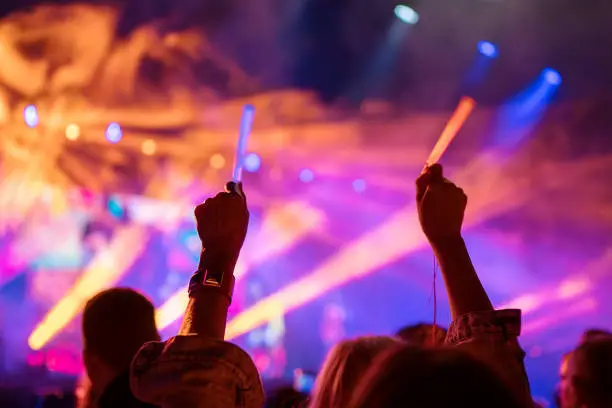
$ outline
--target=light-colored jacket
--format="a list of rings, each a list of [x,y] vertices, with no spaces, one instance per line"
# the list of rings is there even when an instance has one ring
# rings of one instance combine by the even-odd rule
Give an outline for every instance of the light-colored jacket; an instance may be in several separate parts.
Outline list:
[[[525,353],[517,342],[521,331],[521,311],[517,309],[504,309],[470,313],[456,318],[450,325],[445,341],[446,345],[456,347],[483,361],[496,371],[499,376],[521,401],[526,406],[532,406],[529,384],[524,365]]]
[[[264,402],[264,395],[258,371],[248,354],[234,344],[193,335],[174,337],[165,342],[154,342],[146,344],[139,352],[132,363],[131,376],[131,385],[134,395],[141,400],[165,408],[261,408]],[[523,363],[525,355],[517,341],[521,328],[521,310],[499,310],[471,313],[459,317],[450,324],[445,344],[461,349],[489,364],[513,390],[527,406],[531,406],[530,390]]]
[[[163,342],[151,342],[144,345],[132,362],[130,383],[134,395],[140,400],[166,408],[261,408],[264,403],[264,393],[259,374],[250,356],[238,346],[228,342],[213,340],[196,335],[180,335]]]

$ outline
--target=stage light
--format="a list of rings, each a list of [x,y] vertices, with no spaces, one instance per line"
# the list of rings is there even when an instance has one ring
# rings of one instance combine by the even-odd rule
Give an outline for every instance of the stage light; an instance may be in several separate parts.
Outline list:
[[[217,169],[221,169],[225,166],[226,162],[224,156],[218,153],[211,156],[209,163],[212,168]]]
[[[309,182],[313,181],[314,177],[314,173],[309,169],[304,169],[300,172],[299,176],[300,180],[305,183],[309,183]]]
[[[157,146],[155,141],[151,139],[147,139],[142,143],[141,148],[142,153],[148,156],[151,156],[155,154],[157,149]]]
[[[561,75],[555,70],[550,68],[545,68],[542,73],[546,81],[547,82],[551,85],[560,85],[562,81]]]
[[[362,179],[357,179],[352,182],[353,188],[356,192],[361,193],[365,191],[366,187],[366,182]]]
[[[249,172],[254,172],[258,171],[261,165],[261,159],[257,154],[253,153],[248,153],[244,159],[244,168]]]
[[[396,17],[406,24],[415,25],[419,20],[419,14],[415,10],[408,6],[404,5],[397,5],[394,10]]]
[[[123,135],[122,130],[119,124],[113,122],[109,124],[106,130],[106,138],[109,142],[113,143],[117,143],[122,139]]]
[[[492,43],[488,41],[480,41],[478,44],[478,49],[480,53],[481,54],[486,57],[491,58],[495,58],[497,55],[497,50],[496,46]]]
[[[28,105],[24,110],[24,120],[27,126],[31,128],[32,128],[36,127],[39,123],[39,119],[37,110],[35,106],[33,105]]]
[[[75,141],[79,138],[80,134],[80,128],[78,125],[74,124],[69,124],[66,128],[65,132],[65,136],[68,140]]]

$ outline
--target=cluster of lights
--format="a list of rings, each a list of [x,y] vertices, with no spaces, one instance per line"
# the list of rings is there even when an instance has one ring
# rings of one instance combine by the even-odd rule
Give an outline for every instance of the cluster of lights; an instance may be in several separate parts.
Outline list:
[[[397,5],[394,10],[396,17],[403,22],[410,25],[416,24],[420,18],[418,13],[412,8],[406,5]],[[123,137],[123,131],[118,123],[114,122],[108,125],[105,134],[106,139],[111,143],[115,144],[120,142]],[[477,45],[478,53],[487,58],[492,59],[498,57],[498,49],[491,41],[480,41]],[[33,128],[39,124],[39,116],[35,105],[28,105],[24,110],[24,121],[28,127]],[[261,157],[255,153],[249,153],[244,159],[244,169],[249,172],[257,172],[261,166]],[[560,85],[562,81],[561,75],[555,70],[550,68],[545,68],[541,74],[545,81],[551,85],[556,86]],[[151,156],[155,154],[157,150],[157,145],[155,141],[151,139],[146,139],[141,146],[141,151],[144,155]],[[69,124],[65,130],[65,135],[68,140],[73,141],[77,140],[80,136],[81,132],[80,127],[76,124]],[[211,167],[218,170],[224,168],[226,164],[226,160],[223,155],[219,153],[212,155],[209,162]],[[315,177],[314,172],[310,169],[302,169],[299,174],[299,180],[305,183],[309,183],[313,181]],[[367,186],[366,182],[362,179],[357,179],[352,182],[353,189],[359,193],[364,192]]]
[[[418,23],[420,19],[419,13],[416,10],[409,6],[404,4],[395,6],[394,11],[396,17],[405,24],[414,25]],[[489,41],[480,41],[477,45],[477,49],[480,55],[489,59],[495,59],[498,55],[498,49],[496,45]],[[545,81],[552,86],[559,86],[562,82],[562,77],[555,69],[547,68],[543,70],[542,75]]]
[[[261,158],[255,153],[249,153],[244,160],[244,169],[249,172],[253,173],[258,171],[261,166]],[[302,183],[309,184],[315,180],[315,172],[309,168],[304,168],[299,172],[298,177]],[[358,193],[363,193],[367,187],[367,182],[361,178],[353,180],[352,184],[353,190]],[[211,167],[216,168],[220,168],[213,165],[213,161],[222,160],[225,164],[225,159],[219,154],[218,154],[211,157]],[[271,175],[274,170],[273,168],[271,171]]]

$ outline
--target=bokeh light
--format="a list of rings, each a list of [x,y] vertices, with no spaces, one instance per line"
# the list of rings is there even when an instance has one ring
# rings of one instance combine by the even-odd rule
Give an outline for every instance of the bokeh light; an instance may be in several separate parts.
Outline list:
[[[38,114],[37,109],[34,105],[28,105],[24,110],[24,120],[27,126],[32,128],[36,127],[39,123],[39,118]]]
[[[300,172],[299,176],[300,180],[305,183],[308,183],[314,180],[314,174],[312,170],[308,169],[304,169]]]
[[[356,192],[361,193],[365,191],[367,186],[365,180],[361,179],[355,179],[352,184],[353,188]]]
[[[219,153],[215,153],[217,154],[212,155],[209,162],[210,166],[214,169],[221,169],[225,166],[226,162],[226,161],[223,155]]]
[[[494,44],[488,41],[480,41],[478,44],[478,49],[479,53],[486,57],[490,58],[494,58],[496,57],[498,53],[497,48]]]
[[[542,73],[546,81],[547,82],[552,85],[560,85],[562,82],[562,78],[560,74],[555,70],[551,68],[545,68]]]
[[[113,143],[117,143],[122,139],[123,135],[122,129],[118,123],[113,122],[109,124],[106,130],[106,138],[109,142]]]
[[[415,25],[419,20],[419,14],[415,10],[408,6],[404,5],[397,5],[394,10],[396,17],[406,24]]]
[[[261,165],[261,158],[255,153],[248,153],[244,159],[244,168],[249,172],[254,172],[258,171]]]
[[[109,214],[118,219],[121,219],[125,214],[124,206],[118,197],[113,196],[108,199],[107,204],[107,209],[109,213]]]
[[[156,153],[157,149],[157,145],[155,141],[151,139],[147,139],[142,143],[141,148],[142,153],[148,156],[154,155]]]
[[[65,138],[71,141],[76,141],[80,136],[80,127],[76,124],[69,124],[66,128],[65,133]]]

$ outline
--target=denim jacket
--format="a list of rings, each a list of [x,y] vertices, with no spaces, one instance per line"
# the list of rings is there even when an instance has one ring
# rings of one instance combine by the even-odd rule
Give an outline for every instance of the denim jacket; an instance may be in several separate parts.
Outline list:
[[[144,345],[138,353],[132,363],[130,383],[134,395],[141,400],[165,408],[259,408],[263,406],[264,400],[263,389],[257,369],[247,353],[232,343],[204,338],[196,335],[180,335],[163,342],[151,342]]]
[[[483,361],[495,370],[498,374],[520,399],[525,406],[533,406],[530,394],[530,389],[524,365],[525,352],[521,348],[517,340],[521,330],[521,311],[517,309],[505,309],[470,313],[460,316],[451,323],[444,344],[456,347]]]

